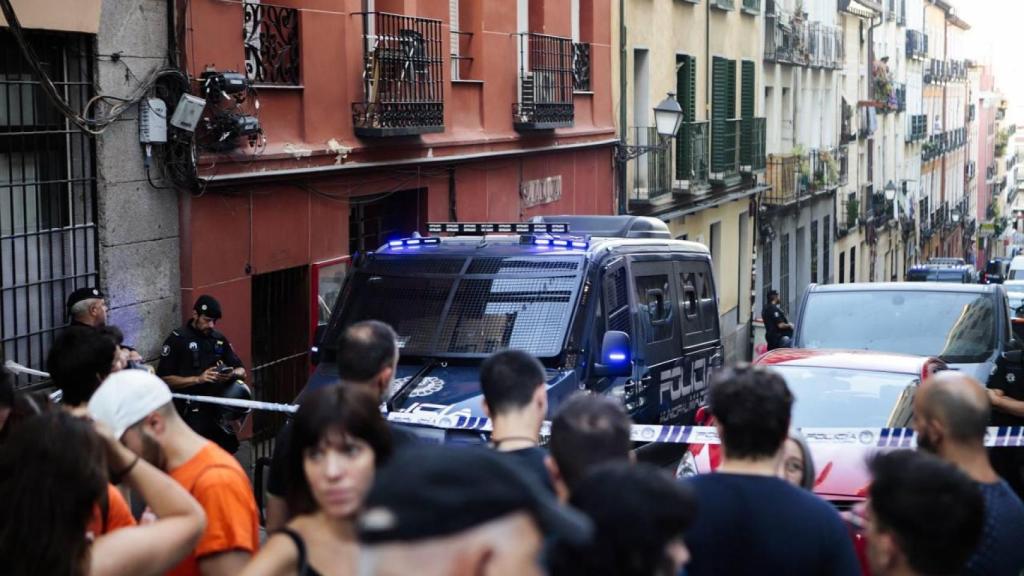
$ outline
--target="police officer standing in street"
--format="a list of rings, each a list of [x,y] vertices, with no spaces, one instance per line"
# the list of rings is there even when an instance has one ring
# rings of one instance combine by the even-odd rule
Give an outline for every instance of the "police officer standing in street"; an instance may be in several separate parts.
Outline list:
[[[218,301],[209,295],[201,295],[195,302],[192,317],[185,325],[173,331],[164,343],[156,372],[173,391],[183,394],[237,398],[251,396],[243,382],[246,376],[246,371],[227,338],[215,329],[216,322],[222,317],[221,307]],[[235,432],[225,425],[224,416],[232,414],[232,410],[207,403],[174,400],[183,418],[195,431],[218,444],[230,453],[234,453],[239,446]]]
[[[762,317],[766,332],[766,339],[767,349],[771,350],[788,345],[788,339],[792,337],[793,331],[793,326],[789,323],[787,318],[780,306],[780,298],[777,290],[772,289],[768,293],[768,302],[762,310]]]

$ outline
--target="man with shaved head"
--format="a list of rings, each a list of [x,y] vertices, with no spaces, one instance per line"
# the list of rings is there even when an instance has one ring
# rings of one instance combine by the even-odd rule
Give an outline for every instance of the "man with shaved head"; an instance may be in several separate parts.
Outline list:
[[[917,434],[918,446],[957,466],[979,484],[985,499],[985,520],[982,538],[964,573],[974,575],[1020,574],[1024,566],[1024,505],[1006,482],[997,475],[990,463],[984,440],[991,413],[989,397],[983,385],[969,376],[955,371],[943,371],[923,382],[915,396],[913,426]]]

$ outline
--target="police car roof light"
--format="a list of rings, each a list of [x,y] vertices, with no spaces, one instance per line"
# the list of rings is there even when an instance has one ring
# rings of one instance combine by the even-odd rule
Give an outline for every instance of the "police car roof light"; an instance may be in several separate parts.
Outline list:
[[[407,247],[415,247],[427,245],[440,245],[440,238],[436,237],[415,237],[389,241],[388,246],[393,249],[401,249]]]
[[[569,232],[569,225],[565,223],[519,222],[489,223],[432,222],[427,225],[428,232],[432,234],[449,233],[463,235],[510,234],[524,234],[541,233],[554,234],[559,233],[563,234]]]

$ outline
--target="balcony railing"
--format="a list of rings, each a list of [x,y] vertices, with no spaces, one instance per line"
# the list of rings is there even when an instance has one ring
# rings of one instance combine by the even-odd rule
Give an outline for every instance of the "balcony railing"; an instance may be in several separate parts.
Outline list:
[[[837,148],[839,172],[838,183],[841,187],[847,185],[849,180],[849,150],[847,145],[841,145]]]
[[[591,45],[587,43],[579,43],[573,42],[573,92],[587,92],[591,91]]]
[[[765,182],[770,189],[765,193],[764,202],[769,205],[783,206],[793,203],[805,193],[807,189],[802,186],[801,179],[802,166],[806,161],[806,157],[794,155],[781,155],[769,154],[767,160],[767,166]]]
[[[253,84],[276,85],[301,85],[300,71],[299,14],[298,9],[267,5],[245,0],[243,4],[244,19],[243,30],[246,76]]]
[[[739,145],[742,119],[712,119],[711,124],[711,138],[712,146],[710,180],[714,183],[721,184],[728,184],[729,179],[738,175],[739,169]]]
[[[362,137],[405,136],[444,131],[442,21],[378,12],[361,13],[363,26],[363,42],[362,99],[352,104],[355,134]]]
[[[672,190],[671,149],[667,147],[661,150],[653,149],[638,157],[630,163],[630,178],[631,182],[629,200],[633,204],[654,204],[671,197]],[[630,129],[631,144],[641,146],[655,146],[660,142],[656,127],[635,127]]]
[[[676,188],[683,191],[693,191],[708,184],[710,164],[708,122],[692,122],[682,124],[675,142],[675,172]]]
[[[779,8],[774,2],[770,2],[767,9],[765,27],[765,60],[786,64],[832,69],[842,69],[844,60],[842,31],[838,27],[825,25],[819,22],[807,22],[802,14],[794,14]]]
[[[741,122],[740,149],[740,157],[739,162],[741,172],[748,173],[763,171],[766,166],[766,118],[743,118]]]
[[[533,33],[519,33],[518,37],[519,49],[519,100],[513,107],[513,121],[516,130],[547,130],[573,126],[574,118],[573,90],[574,86],[573,43],[569,38]]]
[[[882,82],[876,84],[876,97],[880,103],[879,111],[883,113],[897,113],[906,111],[906,85],[901,83]]]

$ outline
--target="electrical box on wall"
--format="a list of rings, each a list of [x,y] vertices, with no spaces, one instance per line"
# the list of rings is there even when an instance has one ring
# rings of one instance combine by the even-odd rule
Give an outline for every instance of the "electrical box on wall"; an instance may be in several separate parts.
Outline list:
[[[140,101],[139,108],[139,124],[140,142],[148,144],[161,143],[167,143],[167,107],[163,100],[155,98],[151,98]]]
[[[197,127],[206,104],[206,100],[189,94],[184,94],[178,102],[171,120],[171,125],[190,132],[194,132]]]

